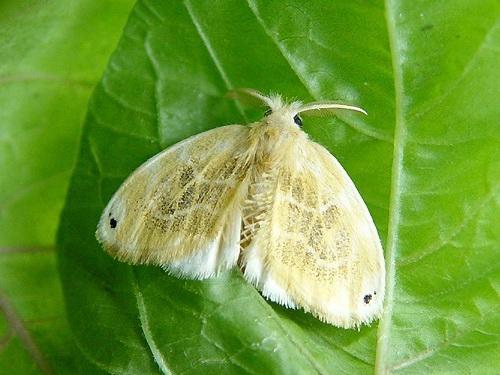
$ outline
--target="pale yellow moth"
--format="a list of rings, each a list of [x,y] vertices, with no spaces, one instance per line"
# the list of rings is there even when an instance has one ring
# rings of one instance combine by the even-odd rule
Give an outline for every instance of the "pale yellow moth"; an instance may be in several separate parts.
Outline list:
[[[97,237],[107,251],[119,259],[134,264],[142,263],[159,265],[176,276],[198,279],[210,278],[238,263],[245,278],[258,288],[264,297],[290,308],[302,308],[323,321],[345,328],[358,327],[379,317],[384,296],[385,271],[382,247],[374,224],[367,208],[350,178],[335,158],[322,146],[310,140],[302,130],[300,114],[318,114],[340,109],[365,112],[357,107],[329,102],[303,104],[299,102],[285,103],[279,95],[266,96],[254,90],[244,89],[240,91],[258,99],[270,108],[263,119],[252,124],[223,126],[191,137],[163,151],[143,164],[121,186],[104,210],[97,229]]]

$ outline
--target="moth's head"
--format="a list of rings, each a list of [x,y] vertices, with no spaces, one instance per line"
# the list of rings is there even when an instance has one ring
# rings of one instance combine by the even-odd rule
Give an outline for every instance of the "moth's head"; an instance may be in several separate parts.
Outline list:
[[[286,102],[281,96],[276,94],[267,96],[253,89],[238,89],[230,92],[230,97],[238,99],[247,98],[254,99],[251,100],[267,107],[267,109],[264,114],[264,121],[270,125],[287,125],[295,127],[302,127],[302,115],[307,116],[322,116],[335,114],[335,110],[343,109],[356,111],[367,114],[364,110],[358,107],[344,104],[336,103],[328,101],[314,102],[304,104],[298,101]]]
[[[264,103],[267,109],[264,113],[264,117],[263,121],[269,125],[275,126],[279,126],[302,127],[302,119],[299,114],[302,103],[298,101],[296,101],[289,103],[285,102],[280,95],[272,95],[268,97],[265,97],[266,101]]]

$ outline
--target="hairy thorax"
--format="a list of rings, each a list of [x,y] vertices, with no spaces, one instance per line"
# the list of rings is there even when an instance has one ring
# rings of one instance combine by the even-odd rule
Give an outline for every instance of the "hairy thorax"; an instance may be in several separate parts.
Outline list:
[[[270,117],[264,121],[252,124],[249,134],[249,143],[253,146],[248,149],[253,150],[255,165],[261,167],[258,169],[264,169],[274,168],[282,162],[293,158],[296,153],[300,153],[302,146],[307,139],[307,135],[296,125],[292,122],[288,121],[284,121],[279,117]]]

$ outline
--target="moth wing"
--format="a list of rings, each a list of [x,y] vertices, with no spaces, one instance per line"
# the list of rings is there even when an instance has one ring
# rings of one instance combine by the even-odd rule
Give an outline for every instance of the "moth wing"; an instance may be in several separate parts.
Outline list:
[[[98,239],[109,253],[120,259],[134,264],[139,263],[157,264],[177,275],[192,278],[204,278],[212,276],[236,263],[239,253],[241,213],[241,201],[245,192],[244,181],[246,166],[243,153],[247,148],[248,127],[238,125],[232,125],[211,130],[185,140],[158,154],[139,167],[122,185],[109,202],[101,217],[96,234]]]
[[[255,234],[243,254],[245,277],[262,291],[263,295],[274,301],[289,307],[301,307],[322,320],[340,327],[349,328],[370,322],[380,316],[384,295],[385,271],[382,247],[375,226],[367,208],[350,178],[335,158],[324,147],[307,140],[302,154],[288,157],[274,177],[274,182],[269,184],[267,201],[271,202]]]

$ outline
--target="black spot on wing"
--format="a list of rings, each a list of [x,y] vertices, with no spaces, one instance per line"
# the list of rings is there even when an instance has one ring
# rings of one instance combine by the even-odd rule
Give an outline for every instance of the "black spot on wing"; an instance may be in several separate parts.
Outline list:
[[[114,229],[115,227],[116,229],[117,224],[117,220],[116,222],[115,218],[112,217],[110,220],[110,227]]]
[[[369,304],[372,298],[372,294],[368,294],[364,296],[363,299],[365,303],[365,304]]]

